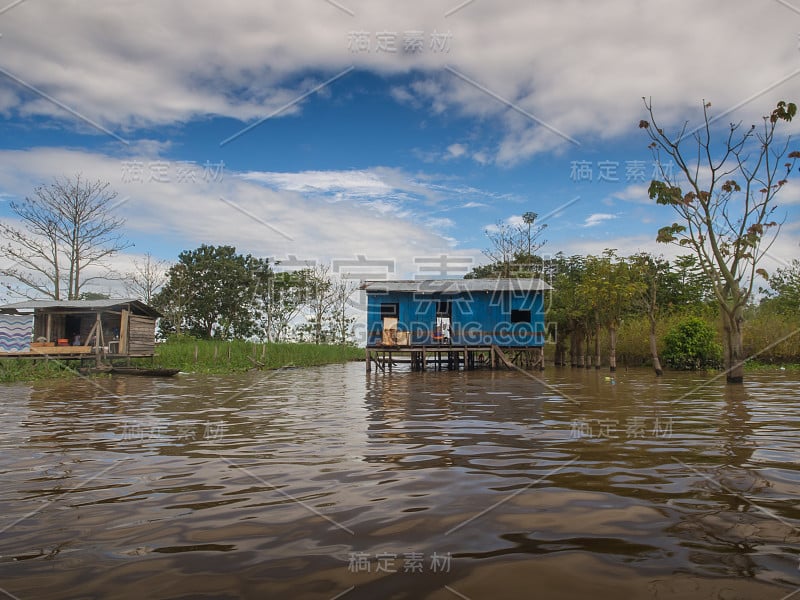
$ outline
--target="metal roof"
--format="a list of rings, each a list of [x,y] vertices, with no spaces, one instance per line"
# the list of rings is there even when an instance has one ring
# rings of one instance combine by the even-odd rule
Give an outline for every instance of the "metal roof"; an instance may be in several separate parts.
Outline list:
[[[154,308],[137,299],[130,298],[128,299],[70,300],[30,300],[13,303],[0,306],[0,312],[9,313],[41,309],[56,309],[95,311],[130,305],[137,308],[141,312],[149,316],[160,317],[161,313]]]
[[[530,278],[496,278],[494,279],[449,279],[427,280],[393,280],[363,281],[360,288],[369,293],[408,292],[408,293],[453,294],[467,292],[486,292],[505,291],[528,292],[543,291],[553,289],[550,285],[540,279]]]

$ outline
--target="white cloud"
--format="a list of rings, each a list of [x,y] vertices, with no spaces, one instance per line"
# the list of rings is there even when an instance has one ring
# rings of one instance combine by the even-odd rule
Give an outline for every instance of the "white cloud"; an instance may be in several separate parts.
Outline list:
[[[132,127],[182,123],[215,114],[250,121],[284,108],[275,118],[301,114],[304,108],[298,97],[351,66],[384,75],[414,74],[414,81],[389,90],[394,99],[429,112],[495,121],[501,136],[495,147],[474,153],[477,162],[514,163],[541,152],[571,148],[569,140],[608,139],[631,132],[642,115],[641,96],[652,97],[663,124],[672,130],[688,116],[697,117],[701,98],[713,100],[712,114],[720,114],[752,97],[751,101],[720,122],[757,119],[780,99],[800,96],[800,79],[789,76],[797,59],[795,14],[779,3],[678,0],[668,3],[615,0],[593,3],[509,0],[500,7],[484,2],[467,5],[445,26],[453,34],[448,52],[434,52],[428,47],[418,54],[375,52],[375,31],[442,30],[445,5],[419,0],[398,4],[353,0],[347,4],[355,18],[320,0],[221,3],[180,0],[159,3],[105,2],[94,0],[23,3],[3,14],[3,66],[9,73],[121,136]],[[7,79],[0,94],[2,114],[43,115],[92,128],[52,102]],[[357,29],[373,34],[371,52],[352,52],[347,35]],[[349,89],[346,75],[317,93],[334,96]],[[769,27],[752,28],[750,24],[765,22]]]
[[[595,226],[609,220],[618,219],[617,215],[606,213],[595,213],[588,216],[585,220],[583,226],[587,228]]]
[[[611,194],[611,198],[617,200],[649,205],[654,205],[655,201],[650,199],[648,192],[649,184],[639,183],[630,185],[622,190]]]
[[[180,250],[196,247],[202,243],[235,245],[239,251],[262,256],[285,256],[292,254],[324,260],[365,255],[369,258],[393,258],[406,275],[414,269],[413,257],[449,251],[453,243],[435,231],[424,220],[404,211],[401,203],[369,197],[349,197],[334,203],[293,190],[271,189],[256,181],[225,172],[219,181],[178,182],[175,178],[176,163],[165,163],[170,180],[163,183],[152,181],[126,181],[124,161],[104,154],[48,148],[24,151],[0,150],[0,190],[22,198],[36,186],[51,179],[53,173],[91,173],[93,178],[109,181],[119,193],[119,200],[128,199],[117,208],[126,221],[126,235],[139,246],[131,252],[156,246],[162,249],[160,257],[173,260]],[[348,179],[333,173],[329,179],[340,185],[373,181],[370,177]],[[327,178],[320,176],[313,180],[320,185]],[[433,223],[437,228],[446,224],[445,219]],[[141,156],[140,161],[147,164],[149,158]]]
[[[467,147],[463,144],[455,143],[448,146],[447,151],[449,158],[459,158],[463,156],[467,153]]]
[[[245,172],[240,176],[246,180],[264,183],[278,189],[303,193],[331,194],[342,193],[352,197],[371,197],[388,194],[394,190],[377,173],[361,170],[350,171],[314,171],[292,172]]]
[[[455,223],[451,219],[442,217],[443,218],[431,218],[426,221],[426,225],[433,230],[449,229],[455,226]]]

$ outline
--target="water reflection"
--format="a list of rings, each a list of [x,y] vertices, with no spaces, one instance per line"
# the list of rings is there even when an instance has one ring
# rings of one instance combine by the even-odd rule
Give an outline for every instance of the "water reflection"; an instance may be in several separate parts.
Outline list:
[[[17,597],[262,597],[284,593],[293,597],[330,598],[348,590],[346,597],[446,598],[456,591],[469,597],[521,597],[540,586],[551,597],[707,597],[729,589],[744,597],[782,597],[800,585],[797,574],[800,392],[792,374],[753,376],[743,387],[711,383],[694,374],[654,378],[648,371],[621,371],[613,378],[591,370],[551,369],[544,373],[548,386],[506,371],[370,374],[359,364],[230,377],[189,375],[169,380],[126,377],[3,387],[0,471],[4,483],[0,500],[0,581]],[[421,564],[407,570],[409,557],[422,557]]]

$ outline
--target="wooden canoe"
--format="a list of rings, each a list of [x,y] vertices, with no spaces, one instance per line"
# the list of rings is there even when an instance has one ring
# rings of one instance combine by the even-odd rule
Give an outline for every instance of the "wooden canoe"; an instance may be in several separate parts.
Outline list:
[[[119,374],[134,375],[147,376],[166,377],[173,376],[180,372],[180,369],[153,368],[127,367],[113,366],[108,371],[113,374]]]

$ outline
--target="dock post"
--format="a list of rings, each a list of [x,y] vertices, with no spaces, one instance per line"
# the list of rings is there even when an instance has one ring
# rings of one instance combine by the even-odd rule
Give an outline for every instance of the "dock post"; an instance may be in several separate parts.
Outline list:
[[[366,357],[366,372],[369,373],[371,372],[371,353],[368,347],[365,349]]]

